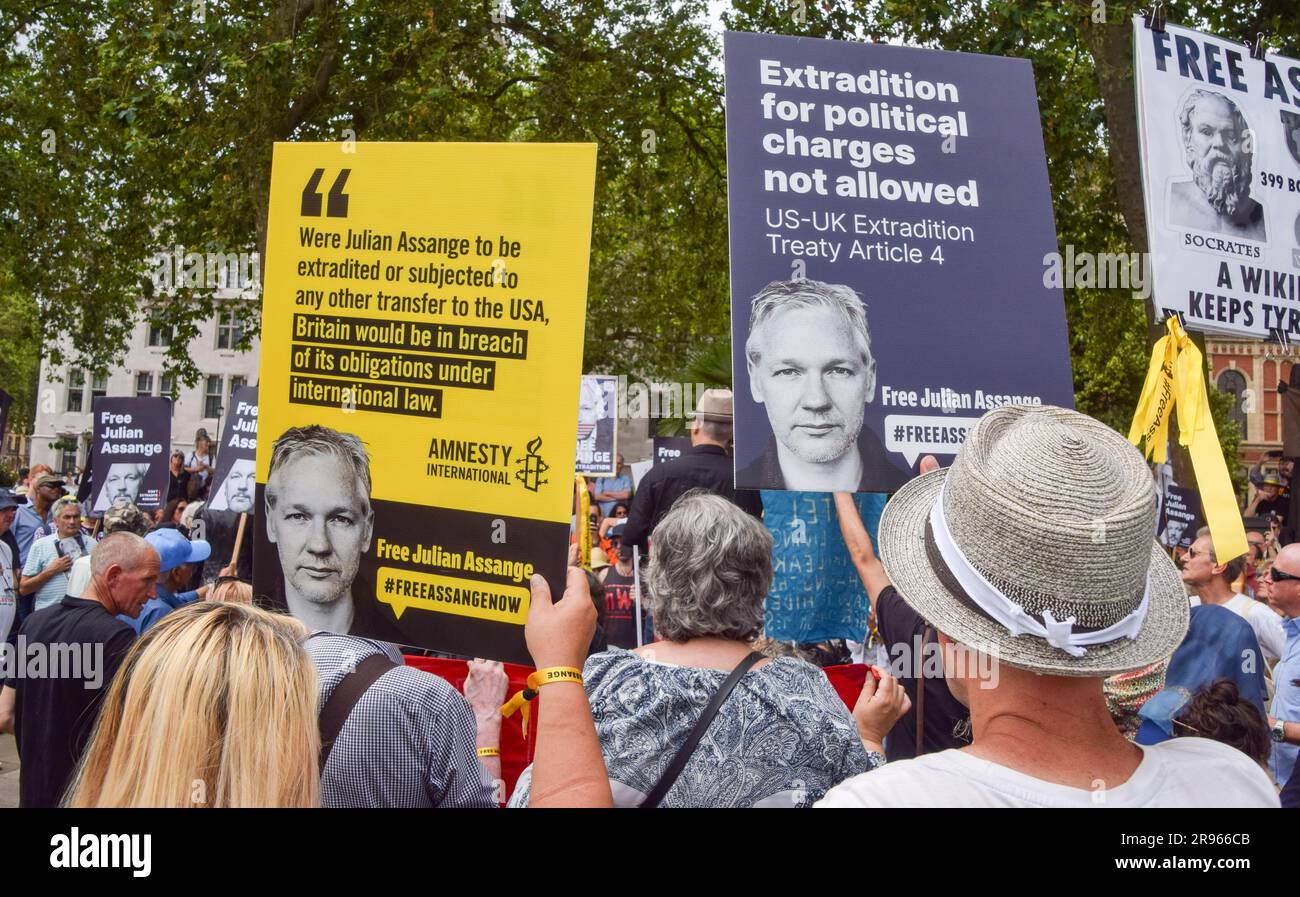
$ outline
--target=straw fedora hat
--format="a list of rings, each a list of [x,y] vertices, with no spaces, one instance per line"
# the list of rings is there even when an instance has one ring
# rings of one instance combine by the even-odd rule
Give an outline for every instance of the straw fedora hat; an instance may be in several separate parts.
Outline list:
[[[733,418],[733,392],[729,389],[711,388],[704,391],[699,397],[696,410],[685,415],[689,419],[727,423],[731,423]]]
[[[1153,537],[1158,505],[1152,476],[1136,448],[1114,430],[1082,414],[1052,406],[1004,406],[989,412],[974,425],[950,469],[931,472],[906,484],[885,507],[879,526],[879,550],[886,571],[905,601],[947,637],[1013,666],[1050,674],[1103,677],[1139,668],[1172,655],[1187,631],[1190,607],[1178,570]]]

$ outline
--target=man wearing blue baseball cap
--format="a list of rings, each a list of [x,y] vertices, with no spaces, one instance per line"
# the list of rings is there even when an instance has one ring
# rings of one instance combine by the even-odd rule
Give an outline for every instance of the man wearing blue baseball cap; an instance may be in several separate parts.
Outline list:
[[[157,529],[148,533],[144,538],[157,552],[161,560],[160,575],[156,587],[156,596],[146,603],[138,616],[133,619],[119,614],[119,619],[131,626],[139,636],[172,610],[205,597],[206,588],[180,592],[192,579],[194,564],[200,564],[208,558],[211,552],[210,544],[203,539],[188,540],[175,529]]]

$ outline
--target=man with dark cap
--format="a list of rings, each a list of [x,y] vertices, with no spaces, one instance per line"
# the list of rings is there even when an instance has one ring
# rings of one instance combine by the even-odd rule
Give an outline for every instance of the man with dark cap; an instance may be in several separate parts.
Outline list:
[[[19,547],[19,567],[25,565],[28,553],[33,543],[50,523],[50,510],[54,502],[65,494],[65,480],[61,477],[49,472],[47,467],[45,472],[38,476],[31,488],[30,503],[20,508],[12,528]]]
[[[734,489],[734,462],[728,451],[732,438],[733,393],[729,389],[708,389],[701,396],[691,426],[691,449],[678,458],[655,466],[643,477],[635,493],[622,541],[623,545],[646,549],[653,529],[681,495],[693,489],[703,489],[726,498],[754,516],[762,516],[762,503],[758,492]]]

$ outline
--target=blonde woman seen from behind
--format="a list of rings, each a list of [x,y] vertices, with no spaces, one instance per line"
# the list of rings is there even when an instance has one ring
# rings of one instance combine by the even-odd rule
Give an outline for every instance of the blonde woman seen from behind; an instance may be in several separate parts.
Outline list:
[[[64,802],[73,807],[297,807],[318,805],[318,766],[319,738],[316,711],[316,671],[303,645],[308,631],[295,619],[239,604],[198,602],[172,612],[137,640],[112,683],[83,762]]]
[[[246,605],[253,605],[253,593],[252,586],[248,583],[240,581],[237,577],[223,577],[218,578],[208,594],[208,600],[213,602]]]

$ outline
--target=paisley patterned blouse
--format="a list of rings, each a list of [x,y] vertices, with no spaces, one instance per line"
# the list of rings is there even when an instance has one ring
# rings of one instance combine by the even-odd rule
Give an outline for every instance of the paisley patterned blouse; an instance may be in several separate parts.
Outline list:
[[[748,672],[730,694],[661,805],[665,807],[802,807],[810,805],[841,781],[884,764],[883,756],[865,751],[852,716],[820,669],[796,658],[781,657]],[[614,648],[587,658],[584,679],[616,806],[636,807],[655,785],[685,741],[707,703],[728,675],[724,671],[671,665],[648,660],[628,650]],[[526,807],[531,784],[531,766],[520,778],[509,805]]]

